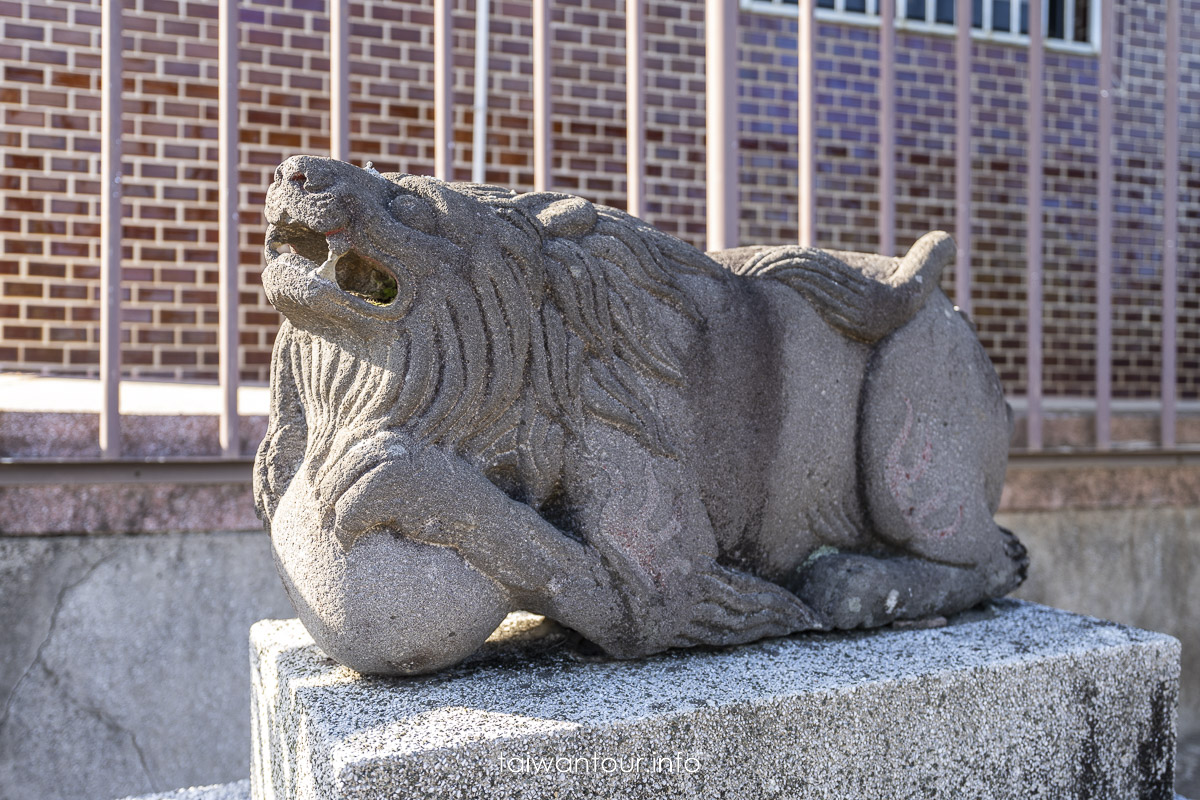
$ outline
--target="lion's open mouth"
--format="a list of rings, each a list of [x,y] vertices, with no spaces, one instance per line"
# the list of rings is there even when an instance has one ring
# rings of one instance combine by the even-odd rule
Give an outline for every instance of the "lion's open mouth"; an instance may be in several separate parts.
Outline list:
[[[398,288],[395,276],[382,265],[353,248],[345,231],[333,231],[327,234],[317,232],[292,219],[286,218],[268,229],[266,246],[268,260],[288,255],[294,260],[297,256],[305,262],[304,267],[318,276],[334,283],[343,291],[376,305],[385,306],[391,304],[397,295]]]

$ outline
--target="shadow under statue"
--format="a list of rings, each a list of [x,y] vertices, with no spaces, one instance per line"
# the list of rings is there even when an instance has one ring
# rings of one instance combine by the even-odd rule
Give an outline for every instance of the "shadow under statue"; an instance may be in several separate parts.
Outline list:
[[[531,193],[373,170],[314,156],[294,156],[280,166],[267,196],[265,291],[284,318],[272,356],[270,425],[255,464],[255,497],[284,583],[303,624],[326,653],[362,673],[411,674],[440,670],[473,654],[510,611],[529,610],[567,626],[615,657],[632,658],[674,647],[735,644],[799,631],[870,627],[958,611],[1013,590],[1024,577],[1028,558],[1016,538],[993,521],[1005,473],[1011,420],[997,377],[970,324],[938,288],[940,271],[954,256],[954,244],[943,232],[925,235],[903,259],[789,246],[704,253],[622,212],[564,194]]]

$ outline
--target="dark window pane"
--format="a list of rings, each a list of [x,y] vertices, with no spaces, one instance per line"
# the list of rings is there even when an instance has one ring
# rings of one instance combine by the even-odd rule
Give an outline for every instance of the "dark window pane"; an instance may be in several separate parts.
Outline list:
[[[845,6],[845,10],[851,12],[862,13],[866,13],[866,0],[846,0]]]
[[[954,23],[954,17],[955,0],[937,0],[936,5],[936,21],[943,23]]]
[[[1028,34],[1029,30],[1028,17],[1028,6],[1027,2],[1021,2],[1019,6],[1020,12],[1020,25],[1019,29],[1021,34]]]
[[[978,28],[982,28],[983,20],[983,0],[973,0],[972,15],[972,26]]]
[[[907,0],[906,7],[906,18],[914,20],[925,20],[925,4],[924,0]]]
[[[1010,30],[1010,4],[1009,0],[994,0],[993,7],[993,30],[1006,31]]]
[[[833,9],[835,4],[833,0],[818,0],[817,5],[821,8],[828,8]]]
[[[1065,0],[1050,0],[1048,9],[1049,13],[1049,23],[1047,35],[1048,38],[1061,39],[1065,38],[1064,34],[1065,22]]]
[[[1090,4],[1089,0],[1076,0],[1075,9],[1075,23],[1073,35],[1074,41],[1081,42],[1088,42],[1090,30]]]

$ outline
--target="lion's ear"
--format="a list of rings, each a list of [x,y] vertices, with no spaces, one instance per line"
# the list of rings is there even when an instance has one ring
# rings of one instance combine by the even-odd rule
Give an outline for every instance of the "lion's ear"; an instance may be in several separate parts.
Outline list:
[[[594,205],[580,197],[569,197],[550,204],[537,213],[537,218],[549,236],[574,238],[585,235],[592,230],[597,220],[597,214]]]
[[[392,201],[389,208],[391,213],[395,218],[406,226],[428,234],[435,234],[437,226],[437,214],[430,204],[421,198],[411,194],[401,194]]]

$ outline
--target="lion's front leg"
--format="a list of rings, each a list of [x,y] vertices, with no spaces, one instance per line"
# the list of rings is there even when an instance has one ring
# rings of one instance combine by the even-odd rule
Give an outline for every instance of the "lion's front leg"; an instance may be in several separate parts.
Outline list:
[[[581,457],[568,481],[576,489],[577,527],[601,553],[627,609],[625,623],[627,634],[620,640],[620,650],[606,646],[610,652],[637,655],[679,646],[736,644],[826,626],[824,621],[791,592],[767,580],[720,564],[716,539],[695,479],[682,461],[650,453],[631,438],[599,424],[591,431],[588,449],[596,458]]]
[[[608,649],[619,649],[613,636],[629,622],[627,611],[602,554],[596,548],[565,535],[527,505],[509,498],[473,466],[453,455],[431,448],[419,449],[402,435],[386,433],[354,446],[323,481],[320,492],[335,511],[335,534],[347,550],[372,529],[386,528],[418,541],[448,547],[458,552],[467,563],[505,588],[513,608],[547,615]]]
[[[336,511],[336,535],[347,549],[373,529],[382,527],[419,541],[453,548],[467,563],[505,588],[512,607],[541,613],[573,629],[616,657],[635,657],[678,646],[732,644],[824,626],[824,622],[789,591],[762,579],[718,564],[716,543],[703,504],[679,463],[653,456],[627,441],[608,442],[607,454],[626,444],[632,449],[592,472],[569,477],[580,482],[578,528],[584,541],[569,537],[527,505],[510,499],[473,466],[453,455],[432,448],[418,449],[397,434],[384,434],[352,448],[322,484],[322,492]]]

